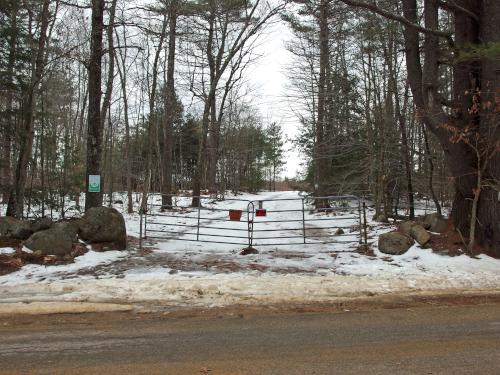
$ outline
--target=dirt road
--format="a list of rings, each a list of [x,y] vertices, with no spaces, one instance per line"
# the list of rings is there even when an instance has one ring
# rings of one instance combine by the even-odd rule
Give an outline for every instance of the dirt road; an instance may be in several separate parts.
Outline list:
[[[319,309],[315,312],[279,311],[269,310],[257,312],[241,308],[192,312],[143,314],[125,313],[110,313],[71,315],[0,317],[0,374],[184,374],[243,375],[350,374],[500,374],[500,302],[463,306],[432,306],[352,311],[347,308]]]

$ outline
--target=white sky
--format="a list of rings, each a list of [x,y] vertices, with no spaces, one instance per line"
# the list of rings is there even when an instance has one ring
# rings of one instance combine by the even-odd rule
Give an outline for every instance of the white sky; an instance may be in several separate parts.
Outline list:
[[[286,97],[286,87],[288,83],[288,78],[285,73],[286,68],[292,64],[292,56],[286,49],[284,44],[294,36],[284,23],[280,22],[269,27],[266,34],[262,36],[256,53],[263,55],[247,73],[250,84],[256,88],[253,99],[251,103],[260,111],[266,122],[275,121],[282,125],[285,139],[293,139],[298,133],[299,121],[290,109],[292,104]],[[300,169],[301,157],[290,142],[286,142],[285,147],[287,151],[285,156],[286,162],[284,169],[283,176],[294,177]]]

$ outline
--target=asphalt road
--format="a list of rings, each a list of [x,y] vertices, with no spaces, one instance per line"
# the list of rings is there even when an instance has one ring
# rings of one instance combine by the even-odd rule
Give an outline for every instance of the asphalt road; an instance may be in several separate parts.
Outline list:
[[[414,308],[380,309],[369,311],[330,311],[326,309],[315,313],[275,312],[258,313],[235,309],[221,312],[170,314],[144,314],[120,313],[26,317],[0,317],[0,374],[163,374],[261,375],[328,374],[500,374],[500,304],[492,303],[483,305],[420,307]]]

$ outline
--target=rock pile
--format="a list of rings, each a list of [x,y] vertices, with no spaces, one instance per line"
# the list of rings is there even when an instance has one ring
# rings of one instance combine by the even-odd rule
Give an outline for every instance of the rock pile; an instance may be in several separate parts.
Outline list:
[[[93,245],[102,250],[125,250],[127,245],[127,237],[124,217],[116,209],[105,207],[91,208],[82,218],[53,222],[48,218],[43,218],[33,221],[16,219],[11,217],[0,217],[0,239],[11,247],[17,248],[16,252],[10,256],[4,256],[0,261],[0,272],[4,268],[11,272],[19,268],[25,263],[51,264],[60,261],[72,261],[75,256],[81,255],[87,251],[85,244]],[[24,252],[24,248],[29,249]]]
[[[448,221],[438,214],[430,214],[425,216],[419,221],[406,221],[399,224],[398,231],[391,232],[380,235],[379,238],[378,247],[381,252],[392,255],[400,255],[406,253],[416,242],[422,247],[427,247],[432,235],[428,231],[442,233],[448,228]]]

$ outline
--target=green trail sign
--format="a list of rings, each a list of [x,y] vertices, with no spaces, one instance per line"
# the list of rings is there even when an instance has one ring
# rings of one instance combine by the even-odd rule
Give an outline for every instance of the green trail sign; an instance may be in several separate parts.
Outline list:
[[[100,175],[89,175],[89,184],[88,191],[92,193],[99,193],[100,191],[101,184],[100,181]]]

